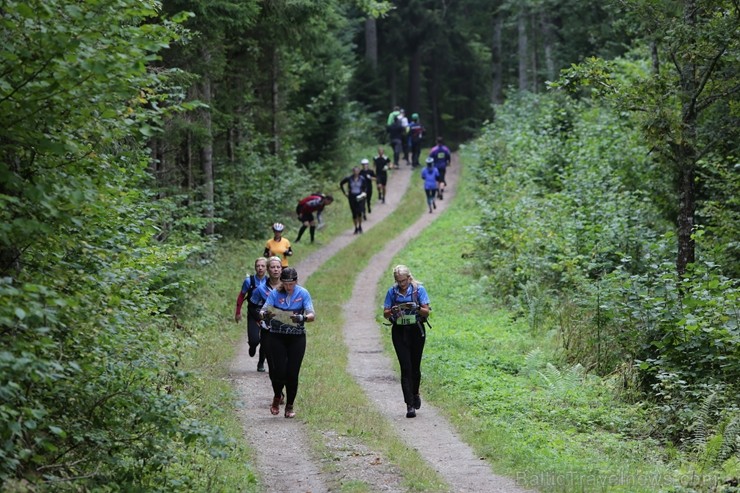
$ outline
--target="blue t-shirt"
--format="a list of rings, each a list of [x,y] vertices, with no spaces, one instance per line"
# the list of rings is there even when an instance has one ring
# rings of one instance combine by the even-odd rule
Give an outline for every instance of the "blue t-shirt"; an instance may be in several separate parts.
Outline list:
[[[439,177],[439,171],[436,167],[428,166],[421,170],[421,176],[424,181],[424,186],[425,190],[434,190],[438,188],[437,182]]]
[[[264,304],[273,288],[271,286],[267,281],[267,276],[265,276],[265,281],[258,285],[253,291],[251,297],[249,301],[254,305],[260,306],[260,307]]]
[[[266,312],[270,307],[272,312],[276,312],[279,314],[268,323],[270,332],[280,333],[299,334],[305,333],[304,322],[296,323],[288,320],[290,314],[301,314],[305,316],[310,313],[314,313],[313,303],[309,292],[301,286],[296,285],[292,294],[288,295],[285,291],[274,289],[270,292],[262,308]]]
[[[421,284],[416,287],[416,303],[419,304],[415,307],[402,308],[396,320],[397,325],[412,325],[417,323],[417,318],[419,305],[429,305],[430,301],[427,293],[425,289]],[[394,306],[414,302],[414,297],[413,293],[414,289],[413,285],[409,284],[405,293],[401,293],[397,284],[394,284],[387,292],[384,303],[384,308],[388,309]]]
[[[265,284],[267,280],[267,276],[263,276],[261,279],[255,275],[248,275],[245,279],[242,285],[241,293],[246,294],[251,287],[255,288],[252,293],[252,296],[258,287]],[[254,286],[252,286],[252,282],[254,282]]]

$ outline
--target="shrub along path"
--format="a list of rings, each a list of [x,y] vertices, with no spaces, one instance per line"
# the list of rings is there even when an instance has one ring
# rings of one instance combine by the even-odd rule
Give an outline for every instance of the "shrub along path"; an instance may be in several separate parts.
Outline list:
[[[392,281],[389,261],[413,238],[439,215],[453,198],[459,173],[459,166],[455,157],[447,175],[449,186],[444,201],[437,201],[437,209],[434,214],[424,214],[413,224],[388,242],[382,251],[374,256],[364,270],[357,276],[351,299],[344,305],[344,334],[349,353],[348,371],[356,380],[401,439],[409,446],[417,450],[447,484],[450,491],[493,492],[520,492],[512,480],[493,475],[486,461],[479,460],[468,445],[464,443],[443,416],[427,402],[423,403],[416,419],[407,419],[399,382],[391,360],[384,352],[380,328],[376,320],[379,308],[376,302],[378,290],[384,292]],[[317,493],[337,490],[337,485],[355,481],[367,485],[373,491],[398,492],[407,491],[403,484],[404,479],[390,461],[351,438],[330,434],[323,434],[324,445],[333,457],[319,456],[311,447],[307,427],[301,420],[301,388],[296,403],[297,419],[291,420],[269,414],[272,393],[267,374],[256,372],[256,359],[248,357],[248,347],[245,337],[231,366],[231,377],[242,401],[239,411],[246,439],[255,450],[256,467],[264,491],[295,491]],[[396,208],[409,184],[420,187],[419,171],[401,166],[389,179],[386,204],[376,204],[363,227],[365,234]],[[335,254],[352,243],[357,237],[350,228],[330,243],[312,253],[296,266],[301,284]],[[347,208],[346,202],[338,199],[337,206]],[[431,287],[430,296],[434,305],[434,291]]]

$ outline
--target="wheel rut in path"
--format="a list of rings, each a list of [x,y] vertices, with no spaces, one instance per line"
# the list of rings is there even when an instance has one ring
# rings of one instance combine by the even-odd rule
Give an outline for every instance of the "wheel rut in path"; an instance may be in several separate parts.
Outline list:
[[[344,455],[349,459],[341,466],[347,469],[331,475],[322,471],[322,461],[327,459],[313,456],[304,424],[298,419],[285,419],[282,414],[273,417],[269,411],[272,393],[268,374],[256,372],[257,358],[248,356],[248,347],[245,326],[244,336],[238,347],[236,356],[230,366],[229,376],[240,400],[238,412],[246,440],[255,450],[255,467],[264,491],[275,492],[302,492],[321,493],[331,491],[330,485],[345,475],[352,479],[355,472],[376,491],[404,491],[396,484],[402,479],[393,477],[390,466],[378,467],[368,467],[373,455],[357,444],[346,444],[341,437],[326,437],[330,448],[339,452],[352,449]],[[418,179],[418,171],[402,168],[388,175],[386,204],[373,204],[372,212],[363,223],[363,228],[366,232],[397,208],[411,180],[412,175]],[[335,254],[353,242],[357,237],[350,228],[325,246],[313,252],[295,266],[302,283]],[[343,208],[349,215],[349,209],[346,201],[337,199],[335,206]],[[295,407],[300,416],[300,389]]]
[[[397,255],[409,241],[417,235],[443,212],[454,196],[459,172],[459,163],[454,155],[452,165],[447,171],[448,190],[444,201],[437,201],[437,210],[432,214],[426,214],[386,245],[384,249],[373,257],[366,268],[358,275],[351,299],[344,307],[344,338],[349,350],[348,367],[349,372],[392,425],[403,441],[416,450],[440,475],[454,492],[517,493],[527,491],[518,487],[512,479],[495,475],[491,471],[488,463],[475,455],[471,447],[464,443],[446,419],[432,406],[425,401],[414,419],[405,418],[406,407],[403,398],[398,377],[393,370],[391,360],[384,352],[380,328],[375,319],[381,307],[375,305],[377,291],[385,292],[392,281],[390,259]],[[434,287],[430,289],[430,299],[434,305]]]

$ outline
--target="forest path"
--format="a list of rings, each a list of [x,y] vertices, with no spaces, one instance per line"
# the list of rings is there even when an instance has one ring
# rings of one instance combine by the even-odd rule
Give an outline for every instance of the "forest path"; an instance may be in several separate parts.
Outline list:
[[[425,214],[386,245],[357,277],[351,298],[344,307],[344,339],[348,349],[348,370],[402,440],[417,451],[447,483],[450,492],[520,493],[526,491],[517,487],[513,480],[494,475],[488,463],[476,456],[471,447],[464,442],[445,418],[429,402],[424,402],[415,419],[407,419],[399,381],[390,358],[384,352],[381,329],[375,318],[381,308],[376,303],[378,290],[385,292],[392,282],[390,260],[444,211],[454,197],[460,167],[454,155],[452,165],[447,172],[448,188],[443,201],[437,201],[437,210],[432,214]],[[268,409],[272,394],[267,374],[255,372],[256,359],[248,357],[246,338],[240,345],[238,354],[233,363],[231,375],[243,403],[240,414],[247,440],[257,450],[256,467],[265,491],[324,493],[337,490],[336,485],[354,481],[363,483],[369,487],[369,491],[398,493],[410,490],[402,484],[404,479],[389,461],[352,438],[335,434],[325,434],[324,439],[330,457],[316,457],[311,450],[306,428],[299,419],[290,420],[270,415]],[[402,166],[389,177],[386,204],[377,204],[363,228],[366,232],[396,208],[409,184],[421,186],[419,171]],[[302,283],[334,255],[357,238],[350,228],[326,246],[314,252],[296,266]],[[434,290],[430,287],[430,299],[434,305]],[[321,467],[326,461],[331,461],[331,467]]]
[[[237,354],[231,365],[230,377],[241,401],[238,412],[247,441],[256,451],[256,469],[266,492],[302,492],[321,493],[330,491],[329,483],[336,481],[336,473],[333,479],[321,470],[321,458],[313,457],[305,425],[298,419],[285,419],[282,414],[276,416],[270,415],[269,408],[273,395],[268,374],[256,372],[257,358],[249,358],[246,332],[238,347]],[[363,231],[367,232],[397,208],[411,180],[418,172],[412,172],[408,166],[401,164],[401,168],[388,174],[386,204],[378,204],[376,190],[372,212],[363,223]],[[313,252],[295,266],[298,273],[301,285],[305,285],[307,279],[335,254],[352,243],[357,237],[350,228],[323,247]],[[326,438],[333,442],[329,445],[332,450],[355,448],[356,444],[342,443],[341,437]],[[343,208],[349,214],[347,201],[338,197],[334,206]],[[343,454],[353,458],[367,456],[366,452]],[[300,414],[300,388],[295,410]],[[350,461],[340,461],[340,465],[350,467]],[[321,232],[317,230],[317,241],[321,241]],[[394,488],[381,491],[403,491]],[[360,467],[359,472],[366,468]]]

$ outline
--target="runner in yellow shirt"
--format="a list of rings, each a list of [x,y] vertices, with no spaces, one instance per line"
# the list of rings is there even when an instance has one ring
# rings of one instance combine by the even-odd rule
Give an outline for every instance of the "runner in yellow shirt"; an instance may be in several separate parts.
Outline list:
[[[266,242],[265,249],[263,255],[265,257],[277,256],[281,258],[283,268],[288,267],[288,257],[292,256],[293,254],[289,240],[282,237],[282,233],[285,227],[282,223],[275,223],[272,227],[274,236]]]

